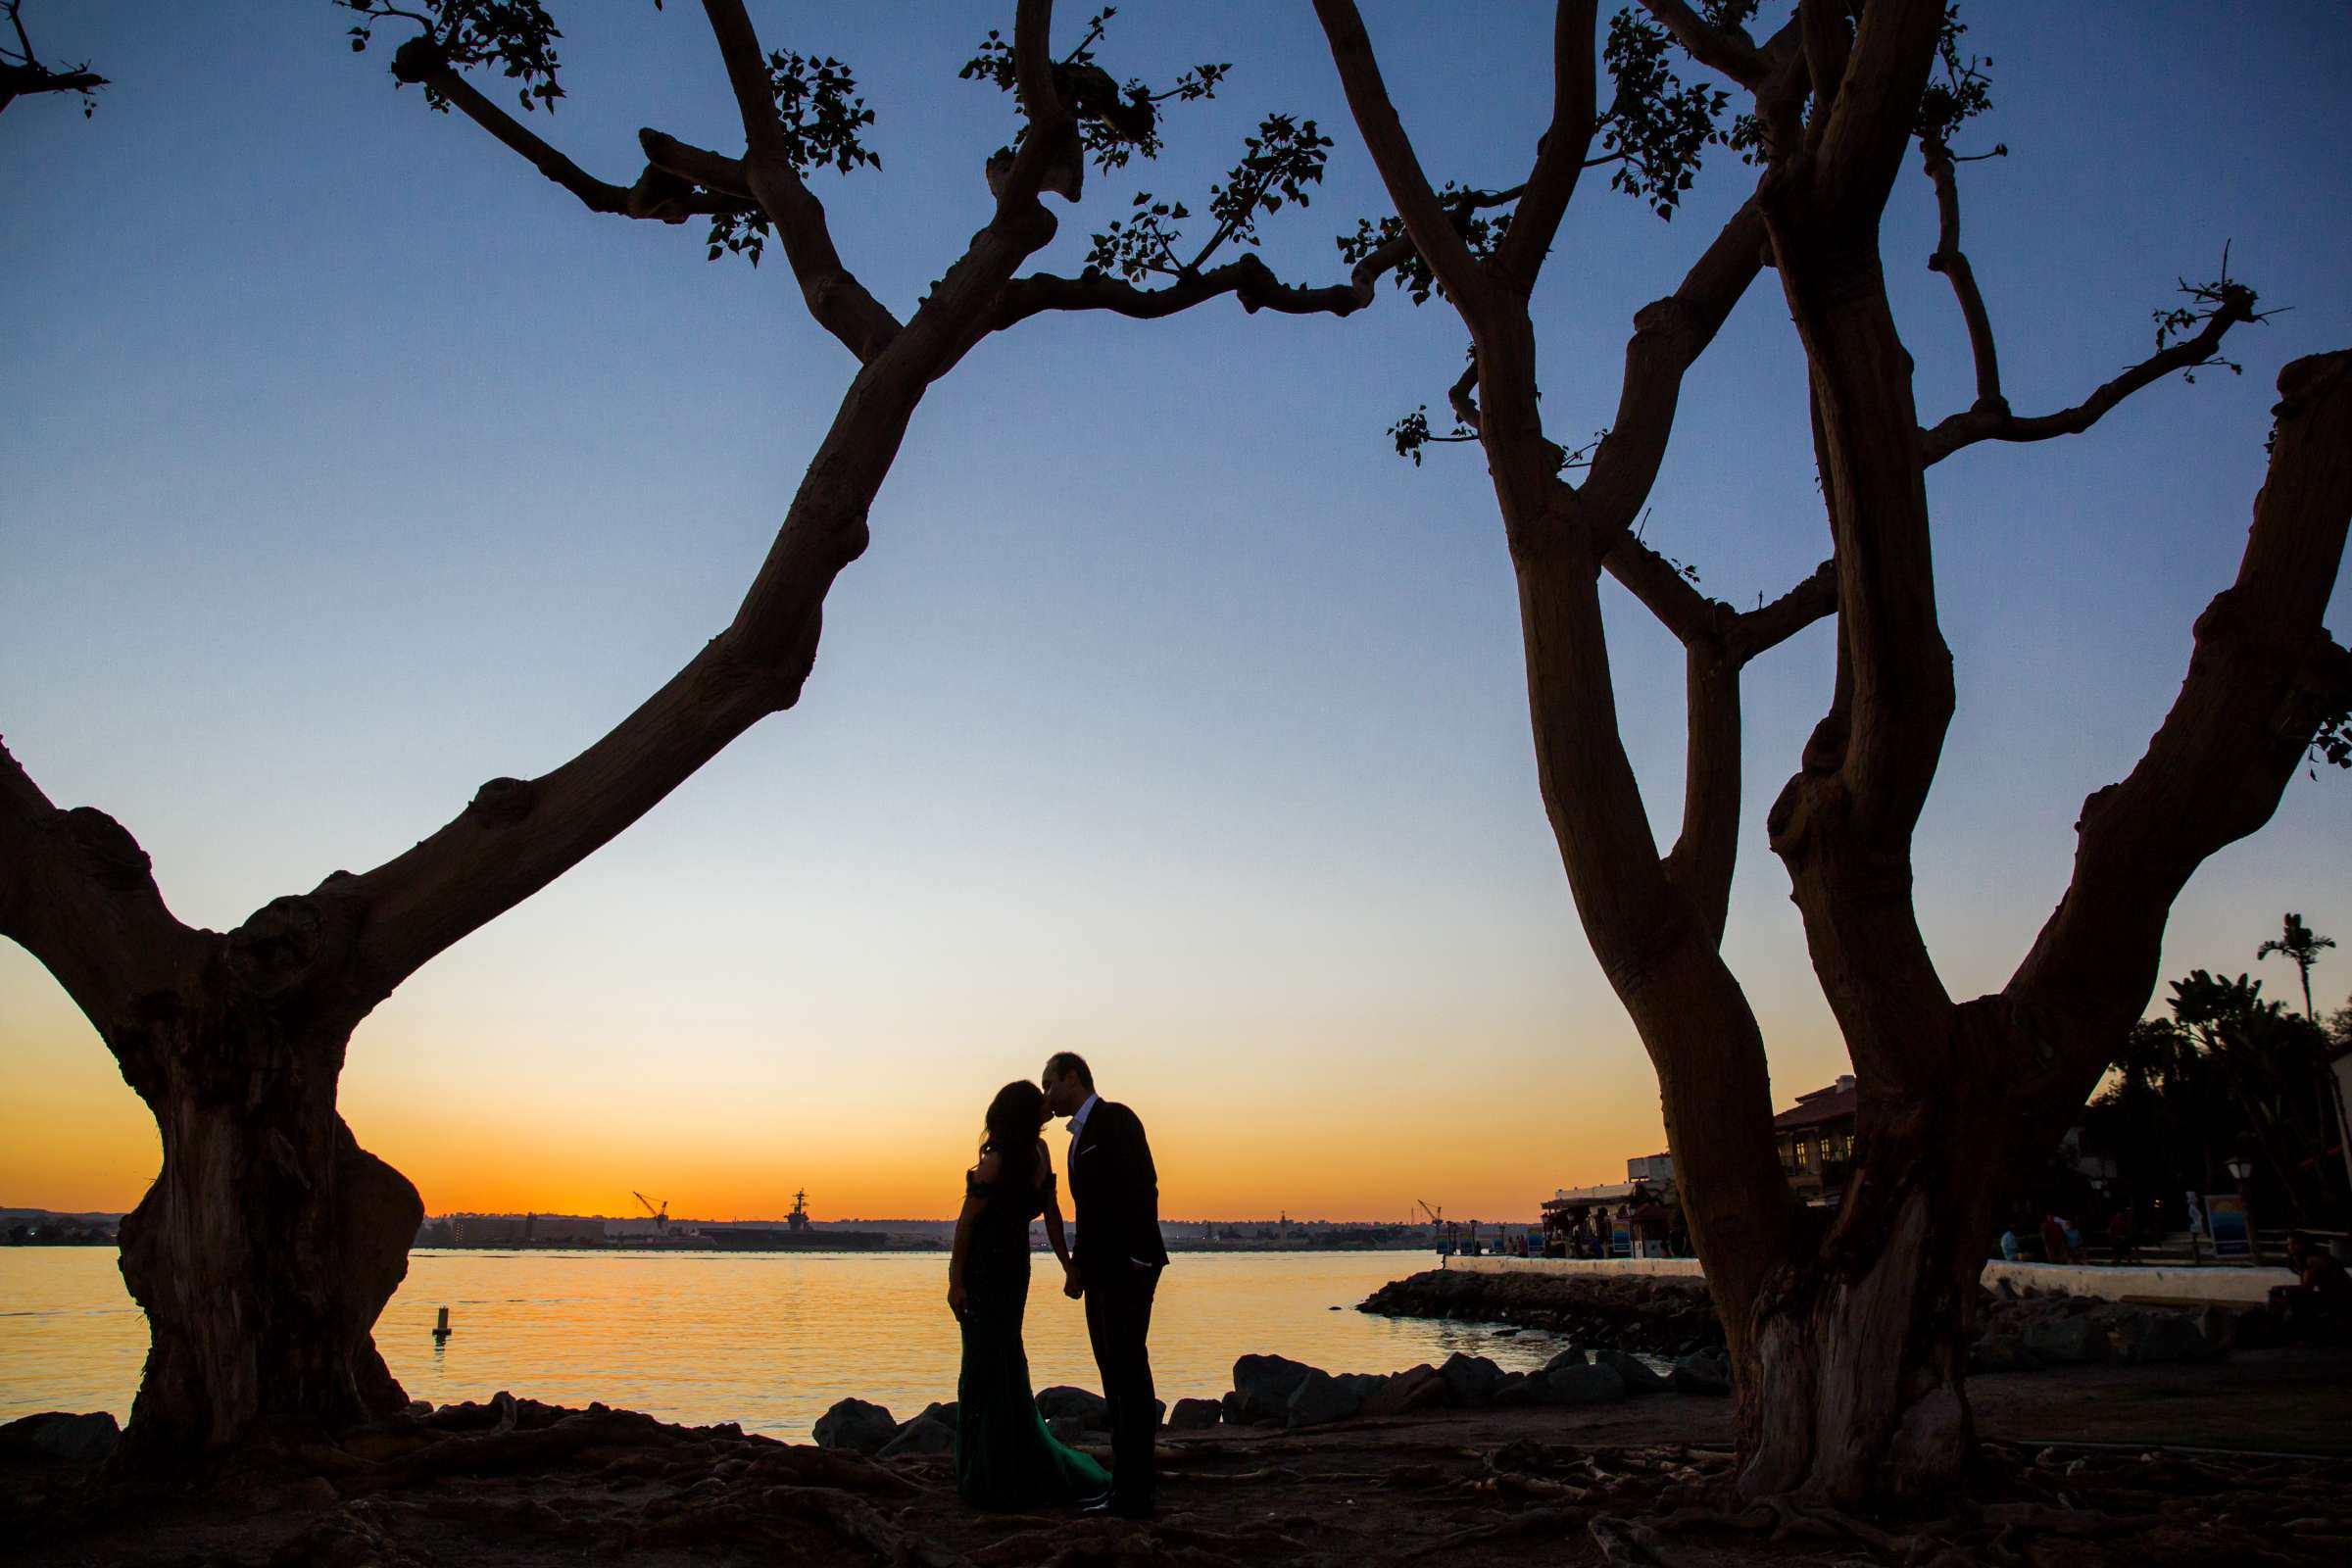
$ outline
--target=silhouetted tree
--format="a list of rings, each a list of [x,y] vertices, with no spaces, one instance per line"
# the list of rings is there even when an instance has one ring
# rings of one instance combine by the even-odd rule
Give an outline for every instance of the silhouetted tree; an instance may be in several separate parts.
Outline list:
[[[1157,150],[1162,102],[1209,96],[1226,68],[1198,66],[1163,91],[1115,82],[1096,59],[1106,10],[1062,58],[1050,52],[1051,0],[1018,0],[1009,43],[992,33],[964,74],[1011,91],[1020,111],[1015,144],[971,168],[994,197],[990,219],[904,318],[869,292],[840,253],[808,176],[821,165],[847,173],[873,160],[859,136],[872,118],[841,63],[763,49],[741,0],[704,0],[744,150],[725,154],[649,128],[640,137],[647,165],[628,186],[600,181],[474,86],[473,75],[505,77],[526,113],[558,102],[558,30],[538,0],[340,0],[360,51],[387,24],[407,30],[392,69],[435,109],[459,112],[599,215],[708,223],[711,257],[779,242],[808,310],[856,361],[854,375],[734,618],[657,692],[576,758],[536,779],[492,778],[454,819],[385,864],[273,900],[227,934],[187,927],[169,912],[132,835],[97,808],[58,809],[0,749],[0,929],[41,960],[89,1018],[159,1123],[164,1165],[153,1187],[122,1226],[122,1271],[153,1337],[124,1449],[133,1459],[230,1448],[258,1436],[296,1438],[396,1410],[404,1401],[369,1334],[402,1275],[422,1209],[411,1183],[357,1144],[336,1109],[336,1087],[352,1028],[420,965],[594,853],[760,718],[795,705],[811,670],[830,584],[867,546],[867,514],[922,395],[979,341],[1043,312],[1095,310],[1153,318],[1230,294],[1250,310],[1345,315],[1364,305],[1402,242],[1339,285],[1286,287],[1253,253],[1256,220],[1319,180],[1326,142],[1310,123],[1272,116],[1211,201],[1217,235],[1187,262],[1149,253],[1141,267],[1091,266],[1078,277],[1020,271],[1058,228],[1041,195],[1077,199],[1086,163],[1111,171]],[[1096,237],[1096,257],[1116,260],[1133,219]]]
[[[2311,996],[2310,972],[2321,952],[2337,946],[2332,938],[2317,935],[2303,922],[2299,913],[2289,912],[2282,916],[2282,938],[2262,942],[2257,951],[2258,961],[2275,954],[2287,956],[2298,968],[2306,1004],[2306,1015],[2316,1022],[2318,1017]]]
[[[2227,980],[2200,969],[2174,983],[2171,1008],[2175,1019],[2218,1068],[2251,1135],[2299,1223],[2314,1224],[2332,1217],[2340,1204],[2331,1132],[2333,1093],[2328,1070],[2326,1036],[2316,1023],[2260,997],[2261,985],[2242,974]]]
[[[2213,1190],[2220,1159],[2239,1138],[2242,1125],[2224,1070],[2189,1032],[2168,1018],[2149,1018],[2134,1025],[2112,1064],[2112,1079],[2084,1110],[2084,1131],[2092,1143],[2115,1153],[2127,1188],[2142,1194],[2178,1195]]]
[[[15,46],[0,39],[0,112],[5,112],[19,97],[48,93],[73,92],[80,94],[85,119],[94,113],[96,90],[110,84],[107,78],[92,72],[87,61],[64,70],[53,69],[38,59],[21,15],[23,0],[0,0],[0,16],[4,16]]]
[[[1984,64],[1964,55],[1940,0],[1806,0],[1761,43],[1746,30],[1755,0],[1645,0],[1600,26],[1595,0],[1561,0],[1554,13],[1552,112],[1523,184],[1495,191],[1434,185],[1400,121],[1352,0],[1315,0],[1352,113],[1396,211],[1358,245],[1400,231],[1417,252],[1398,276],[1418,299],[1441,293],[1469,330],[1470,367],[1450,391],[1456,435],[1481,444],[1516,572],[1540,785],[1585,933],[1656,1067],[1684,1206],[1736,1359],[1743,1490],[1753,1494],[1940,1496],[1975,1448],[1963,1378],[1967,1322],[2007,1184],[2039,1166],[2120,1048],[2152,991],[2168,908],[2203,858],[2263,824],[2324,723],[2352,698],[2352,659],[2321,626],[2352,510],[2352,352],[2299,360],[2283,370],[2270,460],[2237,577],[2198,617],[2185,685],[2135,769],[2083,804],[2072,886],[2002,991],[1963,1002],[1946,994],[1913,909],[1911,845],[1954,710],[1953,662],[1939,630],[1925,470],[1967,446],[2078,433],[2164,375],[2213,362],[2228,331],[2256,318],[2254,292],[2225,275],[2160,318],[2158,351],[2065,410],[2021,416],[2003,393],[1991,318],[1961,246],[1955,132],[1989,97]],[[1802,626],[1837,614],[1834,691],[1767,825],[1790,877],[1814,965],[1860,1080],[1859,1134],[1840,1206],[1827,1216],[1796,1203],[1776,1159],[1766,1054],[1754,1012],[1719,952],[1738,839],[1741,668]],[[1801,342],[1832,560],[1778,601],[1746,612],[1713,601],[1635,531],[1669,445],[1682,378],[1764,270],[1773,271]],[[1530,297],[1587,170],[1669,214],[1709,143],[1727,143],[1762,167],[1751,196],[1704,245],[1679,285],[1636,315],[1614,417],[1582,449],[1548,433]],[[1597,578],[1616,576],[1686,650],[1687,769],[1680,838],[1661,856],[1621,735]],[[1932,266],[1952,285],[1975,359],[1976,397],[1957,414],[1923,422],[1882,268],[1881,213],[1914,142],[1941,214]],[[1679,80],[1683,56],[1743,92],[1750,110],[1722,127],[1727,92]],[[1431,438],[1425,413],[1393,432],[1406,452]]]

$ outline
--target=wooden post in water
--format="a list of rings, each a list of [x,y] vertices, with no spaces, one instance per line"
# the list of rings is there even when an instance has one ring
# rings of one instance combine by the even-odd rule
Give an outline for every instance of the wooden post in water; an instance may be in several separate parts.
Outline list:
[[[445,1341],[451,1333],[449,1318],[449,1307],[443,1304],[438,1310],[437,1322],[433,1332],[433,1338],[437,1341]]]

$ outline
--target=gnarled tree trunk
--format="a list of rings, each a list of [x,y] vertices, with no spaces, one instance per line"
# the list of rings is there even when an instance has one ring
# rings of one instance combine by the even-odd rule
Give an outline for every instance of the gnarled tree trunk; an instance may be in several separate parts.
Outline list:
[[[130,1454],[203,1455],[250,1440],[297,1440],[383,1417],[407,1402],[371,1339],[371,1327],[403,1278],[423,1206],[415,1187],[395,1169],[360,1147],[335,1108],[335,1081],[343,1054],[342,1039],[247,1037],[179,1051],[165,1082],[146,1090],[162,1135],[163,1166],[148,1194],[121,1225],[122,1271],[150,1324],[151,1348],[129,1425]]]
[[[1974,1428],[1965,1391],[1966,1351],[1976,1294],[2008,1164],[2003,1107],[1963,1095],[1903,1102],[1865,1087],[1857,1150],[1835,1222],[1816,1252],[1779,1271],[1753,1307],[1752,1354],[1734,1363],[1741,1386],[1741,1489],[1750,1495],[1802,1494],[1843,1506],[1869,1498],[1927,1499],[1947,1490],[1974,1452]]]

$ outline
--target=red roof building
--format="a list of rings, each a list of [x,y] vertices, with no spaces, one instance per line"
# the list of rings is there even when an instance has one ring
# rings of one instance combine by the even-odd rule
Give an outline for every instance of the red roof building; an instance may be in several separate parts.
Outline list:
[[[1841,1192],[1855,1133],[1857,1099],[1855,1078],[1842,1074],[1833,1085],[1799,1096],[1796,1104],[1775,1116],[1773,1125],[1783,1167],[1792,1187],[1810,1205],[1836,1205]]]

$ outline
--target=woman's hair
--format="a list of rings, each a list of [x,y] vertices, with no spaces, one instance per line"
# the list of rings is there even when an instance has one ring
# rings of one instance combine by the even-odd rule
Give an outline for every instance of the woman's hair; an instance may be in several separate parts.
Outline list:
[[[1022,1079],[1006,1084],[993,1099],[985,1114],[983,1134],[978,1148],[982,1156],[996,1151],[1009,1160],[1032,1149],[1048,1118],[1043,1094],[1038,1085]]]

